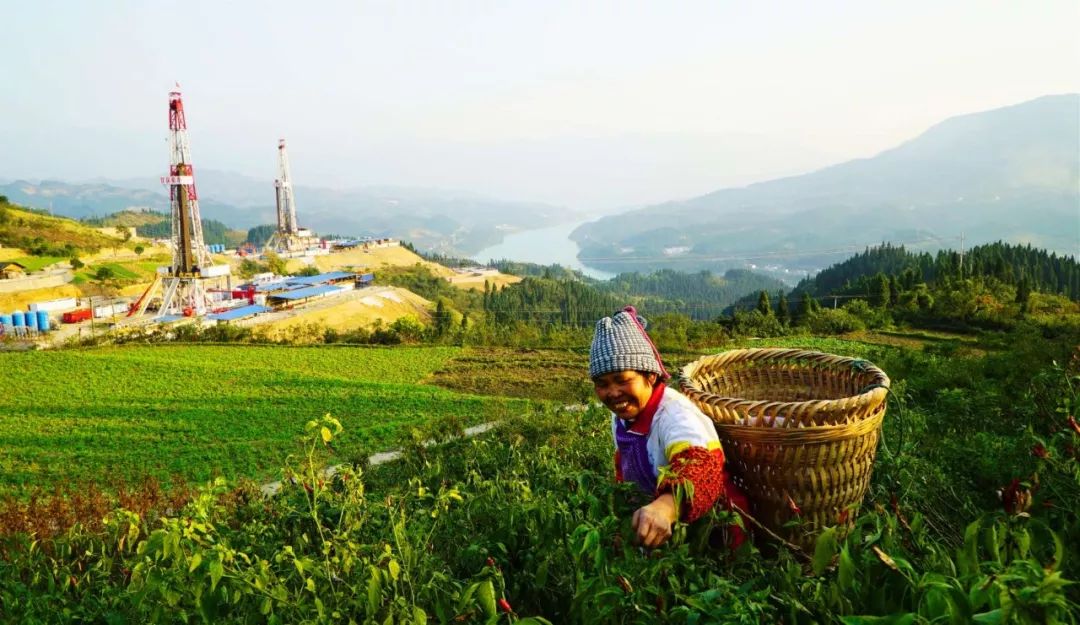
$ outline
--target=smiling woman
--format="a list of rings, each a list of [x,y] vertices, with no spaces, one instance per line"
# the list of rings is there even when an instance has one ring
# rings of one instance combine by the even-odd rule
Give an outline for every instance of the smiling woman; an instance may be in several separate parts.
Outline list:
[[[662,545],[672,535],[672,524],[679,519],[692,523],[719,503],[729,509],[734,504],[745,510],[747,502],[725,473],[723,451],[711,421],[681,393],[664,385],[669,376],[655,347],[645,329],[645,322],[631,306],[612,316],[598,320],[590,352],[590,373],[597,396],[612,412],[612,432],[615,444],[615,480],[633,482],[655,499],[634,513],[632,522],[638,542],[650,548]],[[738,528],[731,527],[728,543],[734,549],[746,538]],[[685,486],[688,499],[677,505],[675,489]]]

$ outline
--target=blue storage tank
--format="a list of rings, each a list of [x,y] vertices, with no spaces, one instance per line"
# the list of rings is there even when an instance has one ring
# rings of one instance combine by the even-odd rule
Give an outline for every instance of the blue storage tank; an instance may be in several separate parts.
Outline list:
[[[15,311],[12,316],[13,320],[12,325],[15,327],[23,327],[25,324],[25,317],[23,311]]]
[[[50,329],[50,322],[49,317],[47,312],[42,310],[38,310],[36,314],[37,318],[37,326],[39,331],[44,332],[48,332]]]
[[[8,326],[12,326],[13,324],[12,320],[12,316],[8,314],[0,314],[0,325]]]
[[[25,313],[24,317],[26,326],[31,329],[36,330],[38,329],[38,322],[37,315],[32,311]]]

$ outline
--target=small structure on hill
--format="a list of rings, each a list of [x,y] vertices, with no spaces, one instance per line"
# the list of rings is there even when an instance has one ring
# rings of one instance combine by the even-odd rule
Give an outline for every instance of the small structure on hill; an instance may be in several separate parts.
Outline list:
[[[25,277],[27,272],[26,267],[16,262],[0,262],[0,279],[13,279]]]

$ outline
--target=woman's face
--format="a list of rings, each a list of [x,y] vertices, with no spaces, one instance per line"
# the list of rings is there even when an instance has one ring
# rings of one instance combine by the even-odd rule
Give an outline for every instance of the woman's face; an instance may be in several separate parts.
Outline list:
[[[657,376],[653,373],[643,374],[637,371],[627,370],[600,375],[593,379],[595,392],[600,400],[618,417],[624,420],[631,421],[637,417],[645,406],[652,394],[654,384]]]

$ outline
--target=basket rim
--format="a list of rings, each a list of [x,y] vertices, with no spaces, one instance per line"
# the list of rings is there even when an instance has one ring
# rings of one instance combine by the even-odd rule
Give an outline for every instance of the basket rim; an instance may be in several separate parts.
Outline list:
[[[733,409],[768,404],[789,408],[798,408],[811,406],[826,407],[838,402],[856,400],[860,403],[871,401],[891,388],[891,381],[887,374],[868,360],[831,354],[824,352],[794,348],[738,348],[700,357],[681,368],[679,380],[684,391],[702,401],[712,404],[723,402]],[[755,360],[773,361],[782,360],[812,360],[822,362],[830,366],[861,367],[862,372],[872,374],[872,381],[865,390],[856,394],[834,399],[815,399],[799,401],[754,400],[737,397],[718,395],[704,390],[695,380],[693,376],[703,367],[722,357],[727,359],[743,357],[756,357]],[[855,363],[866,363],[859,366]]]

